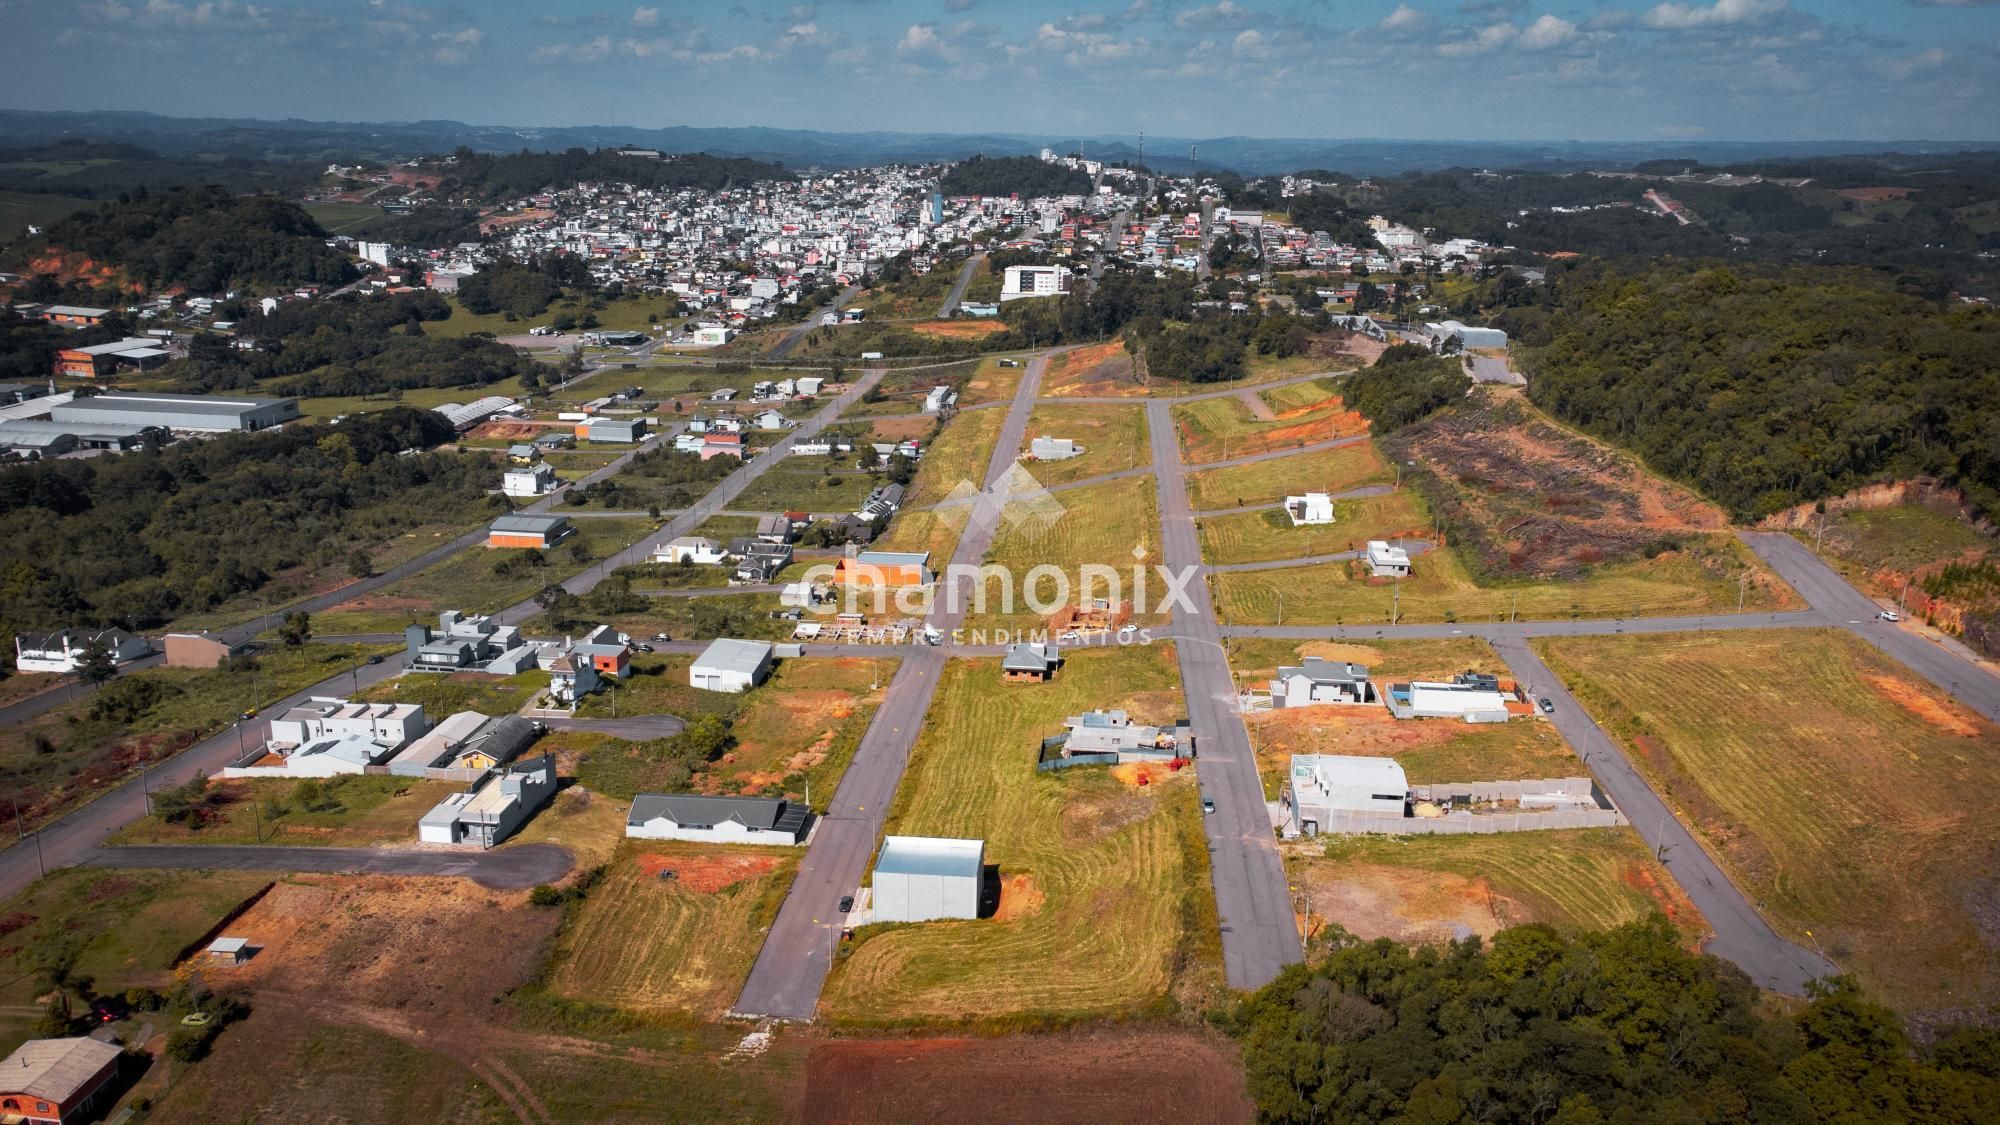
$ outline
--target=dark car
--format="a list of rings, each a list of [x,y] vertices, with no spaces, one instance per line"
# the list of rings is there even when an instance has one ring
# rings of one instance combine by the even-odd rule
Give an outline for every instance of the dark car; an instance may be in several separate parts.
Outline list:
[[[1551,699],[1545,697],[1539,698],[1539,707],[1543,713],[1553,713],[1555,707]]]
[[[655,650],[652,644],[641,643],[636,646],[639,651],[646,653],[653,653]]]
[[[366,663],[370,665],[374,665],[381,664],[385,658],[380,654],[373,654],[367,658]]]
[[[128,1013],[122,1000],[115,998],[101,998],[93,1003],[91,1011],[93,1020],[100,1023],[113,1023],[123,1018]]]
[[[843,895],[838,902],[838,911],[844,914],[850,912],[854,905],[854,897],[851,895]]]

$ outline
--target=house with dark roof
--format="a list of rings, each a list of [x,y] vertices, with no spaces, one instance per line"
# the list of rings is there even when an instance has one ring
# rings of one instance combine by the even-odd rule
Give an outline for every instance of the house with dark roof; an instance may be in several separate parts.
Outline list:
[[[631,838],[664,839],[770,845],[800,845],[807,837],[812,817],[808,807],[779,798],[711,796],[688,794],[642,794],[635,796],[627,821],[626,835]]]
[[[1001,667],[1003,679],[1008,682],[1047,682],[1053,678],[1062,662],[1056,645],[1042,643],[1021,643],[1010,646],[1003,658]]]

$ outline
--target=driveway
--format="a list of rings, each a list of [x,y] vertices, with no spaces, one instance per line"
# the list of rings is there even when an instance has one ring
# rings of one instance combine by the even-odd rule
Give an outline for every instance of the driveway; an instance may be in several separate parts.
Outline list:
[[[551,844],[534,844],[482,852],[437,850],[215,845],[103,847],[91,850],[82,857],[78,866],[196,870],[216,869],[351,874],[464,877],[492,890],[519,890],[554,882],[572,870],[574,860],[567,850]]]

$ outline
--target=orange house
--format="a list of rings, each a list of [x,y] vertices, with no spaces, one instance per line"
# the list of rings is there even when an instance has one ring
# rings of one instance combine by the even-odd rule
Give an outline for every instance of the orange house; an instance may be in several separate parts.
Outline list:
[[[906,587],[926,585],[935,579],[928,567],[929,552],[906,552],[864,551],[855,556],[838,559],[833,579],[837,583],[860,586]]]
[[[491,548],[524,548],[545,549],[554,545],[570,534],[574,529],[566,516],[518,515],[501,516],[490,525],[487,546]]]
[[[41,311],[41,318],[47,322],[70,327],[88,327],[97,325],[111,313],[109,309],[59,305],[49,305]]]

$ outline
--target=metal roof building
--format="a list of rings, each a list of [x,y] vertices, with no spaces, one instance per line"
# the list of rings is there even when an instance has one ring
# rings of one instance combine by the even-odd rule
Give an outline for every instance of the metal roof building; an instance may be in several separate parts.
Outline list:
[[[0,1063],[0,1101],[11,1103],[5,1112],[11,1120],[26,1121],[84,1120],[99,1106],[100,1096],[115,1076],[122,1053],[121,1046],[86,1037],[27,1040]]]
[[[716,638],[690,666],[690,682],[693,687],[715,691],[742,692],[762,682],[769,674],[774,656],[774,646],[766,642],[728,638]]]
[[[485,396],[467,404],[445,402],[433,410],[445,417],[456,429],[463,431],[471,428],[514,405],[514,399],[504,396]]]
[[[154,426],[177,431],[210,432],[253,431],[275,426],[300,417],[296,399],[230,398],[188,395],[109,392],[55,406],[50,417],[56,423],[87,426],[116,425]]]
[[[977,919],[984,871],[983,840],[894,836],[885,836],[872,877],[874,922],[915,922],[942,919]]]
[[[714,796],[690,794],[640,794],[634,797],[625,833],[632,838],[673,839],[751,844],[796,845],[804,841],[810,822],[810,809],[781,798]]]

